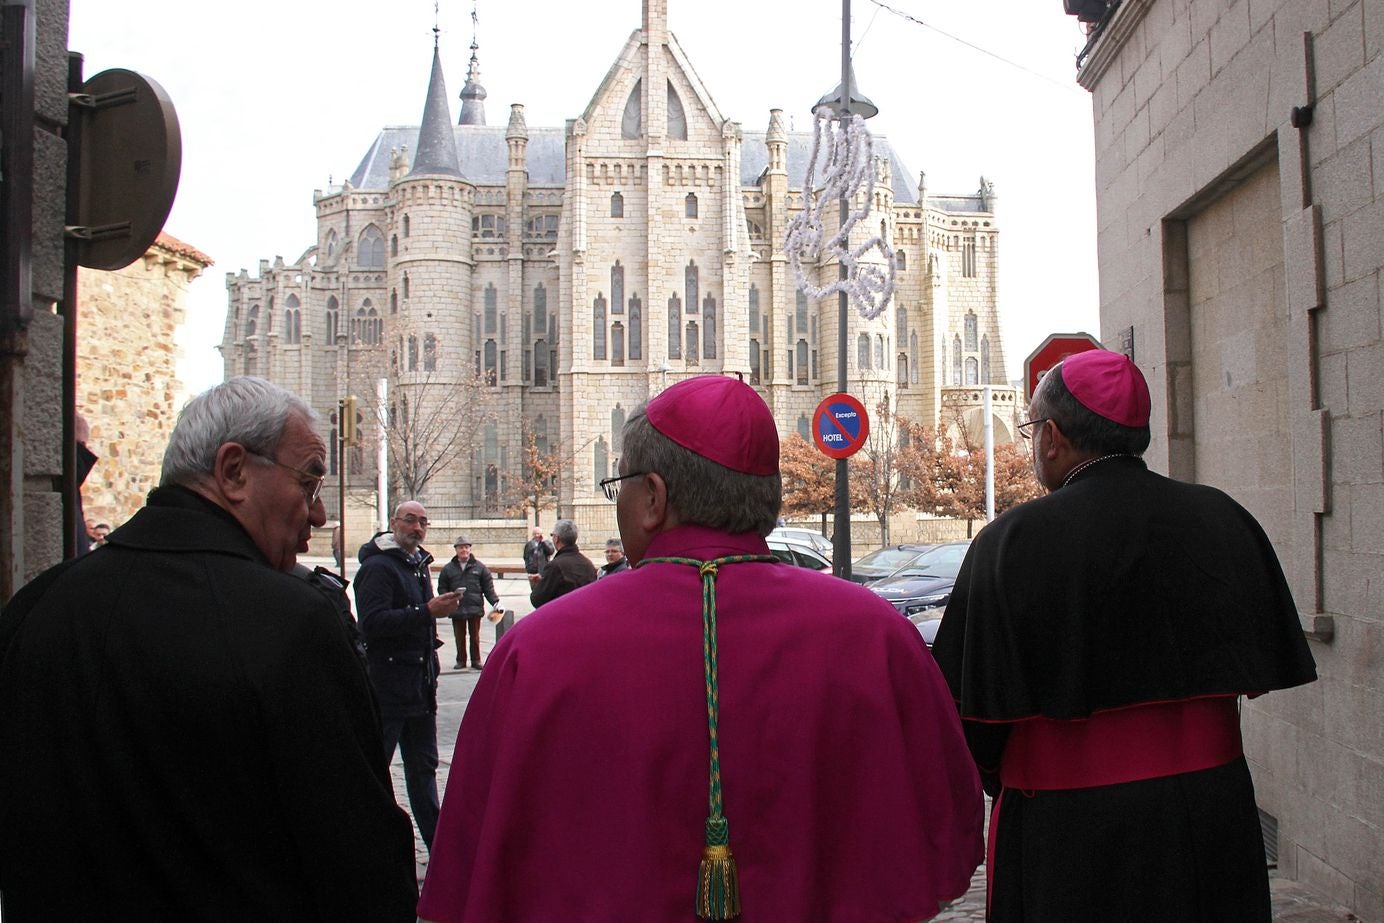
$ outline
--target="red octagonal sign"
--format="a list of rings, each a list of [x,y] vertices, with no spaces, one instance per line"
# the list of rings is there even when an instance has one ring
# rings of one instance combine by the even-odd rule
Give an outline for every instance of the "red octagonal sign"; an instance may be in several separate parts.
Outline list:
[[[1049,335],[1039,347],[1029,354],[1024,363],[1024,375],[1027,399],[1031,400],[1034,391],[1043,374],[1069,356],[1084,351],[1103,348],[1100,342],[1088,333],[1057,333]]]

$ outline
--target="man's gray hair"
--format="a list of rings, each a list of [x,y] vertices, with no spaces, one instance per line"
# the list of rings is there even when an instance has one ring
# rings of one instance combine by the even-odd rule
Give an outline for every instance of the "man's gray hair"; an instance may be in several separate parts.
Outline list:
[[[572,520],[564,519],[558,519],[551,530],[554,538],[560,540],[564,546],[576,546],[578,539],[578,528]]]
[[[1065,385],[1060,364],[1043,376],[1036,389],[1029,407],[1035,418],[1051,419],[1076,449],[1087,452],[1141,456],[1149,445],[1151,433],[1148,427],[1129,427],[1103,417],[1081,404]]]
[[[680,446],[659,432],[647,419],[646,403],[633,410],[622,431],[625,464],[627,472],[658,473],[667,485],[668,503],[683,523],[700,525],[733,533],[754,532],[766,537],[775,526],[783,499],[780,474],[760,476],[734,471]]]
[[[230,379],[192,398],[181,410],[163,457],[160,485],[197,485],[213,473],[217,451],[222,445],[232,442],[242,445],[249,451],[272,459],[291,413],[300,414],[310,425],[318,420],[318,415],[298,396],[261,378],[244,376]]]
[[[606,541],[605,546],[607,550],[612,549],[616,549],[623,552],[623,546],[622,541],[618,538],[611,538]]]

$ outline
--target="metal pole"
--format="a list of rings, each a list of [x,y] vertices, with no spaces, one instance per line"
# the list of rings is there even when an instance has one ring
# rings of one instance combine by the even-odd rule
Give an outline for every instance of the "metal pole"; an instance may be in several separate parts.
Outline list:
[[[851,575],[851,549],[849,467],[847,459],[838,459],[836,465],[835,502],[833,548],[833,571],[837,576],[849,579]],[[841,89],[842,93],[838,110],[842,130],[850,117],[849,106],[851,93],[850,78],[850,0],[842,0]],[[843,393],[847,392],[848,300],[848,296],[844,290],[838,294],[838,338],[837,391]],[[844,227],[849,213],[849,203],[844,194],[839,201],[840,224]],[[848,277],[844,260],[839,260],[839,279],[844,280]],[[849,248],[849,240],[844,245]]]
[[[986,522],[994,521],[995,513],[994,469],[994,442],[992,412],[992,388],[987,384],[983,389],[984,433],[985,460],[986,466],[985,494],[986,498]]]
[[[338,470],[338,517],[340,534],[341,576],[344,581],[346,577],[347,544],[345,527],[346,519],[346,502],[348,454],[348,446],[345,438],[347,402],[342,398],[338,403],[337,425],[336,429]]]
[[[85,533],[85,523],[78,521],[80,485],[77,480],[76,467],[75,422],[78,315],[78,238],[66,234],[64,239],[63,288],[60,314],[63,319],[61,364],[62,422],[62,514],[64,559],[76,557],[78,529]],[[82,115],[76,105],[68,104],[66,192],[66,222],[69,227],[79,224],[81,175],[80,166]],[[68,92],[78,94],[82,89],[84,57],[77,53],[68,53]]]

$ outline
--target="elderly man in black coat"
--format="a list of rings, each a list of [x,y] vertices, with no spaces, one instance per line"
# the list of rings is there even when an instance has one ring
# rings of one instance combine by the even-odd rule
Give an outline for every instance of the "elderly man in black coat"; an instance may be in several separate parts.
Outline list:
[[[138,513],[94,552],[53,568],[22,589],[0,614],[0,887],[6,923],[63,919],[344,920],[413,920],[416,888],[410,825],[394,799],[367,678],[333,605],[322,592],[290,572],[326,513],[318,494],[325,475],[325,446],[313,428],[317,415],[297,397],[259,378],[235,378],[193,399],[181,413],[164,457],[161,482]]]

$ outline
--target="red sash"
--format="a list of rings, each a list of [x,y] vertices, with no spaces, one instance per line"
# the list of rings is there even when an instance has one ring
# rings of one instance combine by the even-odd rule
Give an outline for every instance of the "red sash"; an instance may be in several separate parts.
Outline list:
[[[1006,789],[1033,790],[1058,790],[1102,786],[1203,770],[1226,764],[1243,754],[1236,697],[1221,696],[1173,702],[1149,704],[1097,713],[1084,720],[1060,721],[1040,717],[1013,723],[1000,766],[1001,782]]]

